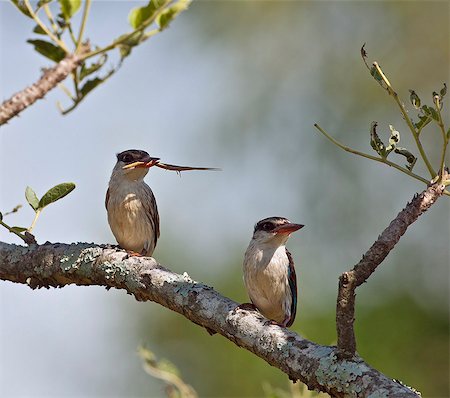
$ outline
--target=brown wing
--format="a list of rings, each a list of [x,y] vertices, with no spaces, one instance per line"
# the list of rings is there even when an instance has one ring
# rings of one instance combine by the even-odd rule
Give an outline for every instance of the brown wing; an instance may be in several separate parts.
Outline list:
[[[145,209],[145,213],[147,216],[152,228],[154,232],[153,241],[155,248],[158,239],[160,235],[160,222],[159,217],[156,200],[150,187],[144,183],[147,194],[151,201],[143,201],[143,205]]]
[[[286,326],[288,327],[292,325],[294,321],[296,316],[297,302],[297,283],[294,263],[293,258],[290,252],[286,248],[286,253],[289,260],[288,280],[292,298],[291,309],[291,316],[289,321]]]
[[[182,166],[167,164],[160,162],[159,162],[154,165],[158,167],[168,170],[180,172],[182,171],[199,170],[207,170],[218,171],[222,170],[218,168],[198,167]]]
[[[108,187],[106,194],[105,201],[105,205],[106,209],[108,209],[108,205],[110,194],[109,189]]]

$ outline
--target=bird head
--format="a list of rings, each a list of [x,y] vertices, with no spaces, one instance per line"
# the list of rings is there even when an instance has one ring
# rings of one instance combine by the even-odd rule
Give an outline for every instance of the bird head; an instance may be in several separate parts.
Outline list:
[[[115,166],[112,174],[135,181],[142,180],[148,172],[149,168],[153,166],[159,162],[159,158],[150,157],[150,155],[146,151],[131,149],[132,150],[127,150],[117,154],[117,162]]]
[[[285,244],[289,238],[290,234],[304,227],[304,225],[292,223],[287,219],[283,217],[269,217],[256,223],[252,239],[257,243],[276,246],[280,246]]]

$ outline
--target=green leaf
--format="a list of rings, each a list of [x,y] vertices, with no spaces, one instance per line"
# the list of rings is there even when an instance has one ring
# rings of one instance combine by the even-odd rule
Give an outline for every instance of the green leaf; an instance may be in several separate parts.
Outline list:
[[[121,57],[121,62],[125,58],[130,54],[133,47],[139,45],[142,40],[144,32],[136,32],[126,39],[118,46],[119,48],[120,53]],[[125,36],[129,36],[127,35],[120,35],[117,40],[122,40]]]
[[[419,122],[415,123],[414,122],[415,127],[419,130],[423,129],[426,125],[430,123],[431,119],[429,116],[423,115],[419,115]]]
[[[372,147],[380,156],[384,158],[387,156],[386,152],[386,148],[376,132],[377,122],[372,122],[371,128],[370,131],[370,136],[371,138],[370,143]]]
[[[42,209],[48,205],[62,198],[70,193],[75,187],[75,183],[63,183],[55,186],[46,192],[40,200],[39,203],[39,209]]]
[[[410,152],[406,149],[397,147],[394,151],[396,153],[401,155],[405,157],[408,163],[406,166],[406,168],[411,172],[417,160],[417,158]]]
[[[14,226],[10,228],[11,233],[12,232],[21,233],[28,230],[27,229],[27,228],[16,226]]]
[[[27,40],[27,42],[33,45],[35,50],[47,58],[52,60],[56,62],[60,62],[66,55],[64,50],[57,46],[49,42],[42,40]]]
[[[147,5],[148,6],[133,8],[128,15],[128,20],[131,26],[136,29],[150,22],[154,18],[159,7],[160,7],[164,4],[164,0],[150,0]]]
[[[99,70],[105,63],[107,59],[107,54],[103,54],[97,62],[93,63],[89,66],[86,66],[86,62],[82,64],[80,72],[79,79],[82,80],[89,75]]]
[[[439,121],[439,116],[437,112],[434,108],[430,107],[428,108],[430,112],[431,117],[435,120],[438,121]]]
[[[22,0],[11,0],[14,5],[25,15],[31,18],[33,18],[32,17],[28,10],[24,1]]]
[[[103,82],[103,79],[96,77],[96,78],[89,80],[81,87],[80,92],[82,97],[86,96],[92,90]]]
[[[414,90],[409,90],[410,94],[410,99],[411,103],[416,109],[420,109],[421,101],[419,97]]]
[[[382,82],[382,78],[381,74],[380,74],[375,66],[372,66],[370,70],[370,73],[374,78],[377,82],[381,84]]]
[[[66,21],[71,19],[72,16],[80,9],[81,5],[81,0],[59,0],[63,17]]]
[[[33,30],[34,33],[38,34],[47,35],[47,33],[40,27],[42,26],[36,25]]]
[[[450,140],[450,128],[449,128],[446,135],[448,140]]]
[[[36,194],[32,188],[28,186],[27,187],[25,191],[25,196],[27,201],[33,209],[34,210],[36,211],[39,207],[39,199],[38,199]]]
[[[178,2],[174,4],[162,12],[157,16],[156,21],[159,26],[161,30],[165,29],[174,18],[183,11],[187,9],[189,4],[189,0],[178,0]]]
[[[446,95],[447,91],[447,86],[445,82],[443,85],[443,87],[440,91],[441,98],[442,98]]]

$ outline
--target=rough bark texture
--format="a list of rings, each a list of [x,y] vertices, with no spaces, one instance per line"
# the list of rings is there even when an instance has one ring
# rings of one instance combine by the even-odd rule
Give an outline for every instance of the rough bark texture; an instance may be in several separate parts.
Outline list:
[[[55,87],[71,73],[75,70],[82,60],[79,54],[70,54],[53,67],[45,70],[41,78],[35,83],[21,91],[15,94],[9,99],[3,102],[0,107],[0,126],[6,123],[12,118],[31,105],[39,99],[43,98],[49,91]]]
[[[363,256],[359,263],[351,270],[343,273],[339,279],[339,286],[337,302],[336,321],[338,340],[338,354],[340,358],[350,358],[356,353],[356,341],[354,332],[355,292],[356,288],[366,281],[386,257],[409,227],[422,214],[433,205],[436,201],[443,193],[445,189],[445,185],[441,183],[437,183],[430,186],[420,194],[416,194],[414,197],[382,233],[377,240]]]
[[[153,301],[181,314],[193,322],[217,332],[239,346],[252,352],[288,375],[290,379],[303,381],[309,388],[326,392],[335,397],[418,397],[417,393],[396,381],[390,379],[365,363],[362,359],[355,357],[350,360],[338,360],[335,347],[320,346],[284,328],[268,324],[267,320],[256,312],[236,309],[237,303],[222,296],[212,288],[192,280],[186,273],[182,275],[176,274],[158,264],[152,257],[130,257],[123,251],[110,247],[84,243],[74,244],[48,244],[25,247],[0,242],[0,279],[29,285],[32,289],[42,287],[60,287],[71,284],[84,285],[94,285],[123,289],[140,301]]]

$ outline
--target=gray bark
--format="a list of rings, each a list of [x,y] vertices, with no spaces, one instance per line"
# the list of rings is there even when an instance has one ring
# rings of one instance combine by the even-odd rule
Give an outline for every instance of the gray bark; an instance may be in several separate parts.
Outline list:
[[[336,313],[336,321],[338,340],[339,357],[346,358],[350,358],[356,353],[356,340],[354,330],[355,298],[355,291],[357,287],[364,283],[382,262],[398,242],[409,226],[415,222],[419,216],[429,209],[443,194],[445,189],[445,185],[441,180],[427,187],[422,193],[416,195],[380,235],[377,240],[362,257],[358,264],[356,264],[352,270],[344,272],[339,279],[339,286]],[[444,172],[443,181],[448,178],[448,174]]]
[[[350,360],[338,359],[336,347],[320,346],[284,328],[270,324],[259,313],[235,308],[239,304],[222,296],[211,287],[194,281],[187,274],[179,275],[163,267],[152,258],[144,257],[129,257],[126,252],[109,247],[83,243],[75,244],[55,244],[33,245],[26,247],[0,242],[0,279],[25,284],[34,289],[42,287],[62,287],[70,284],[103,286],[107,288],[123,289],[140,301],[153,301],[181,314],[191,321],[220,334],[240,347],[245,348],[285,373],[294,381],[300,380],[311,389],[326,392],[335,397],[417,397],[418,393],[373,369],[360,358],[356,356]]]

